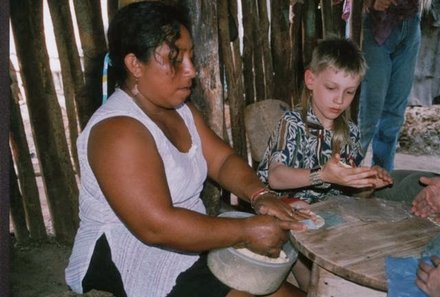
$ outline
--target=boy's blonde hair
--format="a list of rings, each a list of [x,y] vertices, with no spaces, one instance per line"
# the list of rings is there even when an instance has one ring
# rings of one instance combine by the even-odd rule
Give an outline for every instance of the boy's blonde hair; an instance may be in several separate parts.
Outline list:
[[[359,47],[354,42],[349,39],[341,38],[329,38],[320,41],[313,51],[311,61],[307,68],[312,71],[315,75],[320,73],[328,67],[332,67],[345,72],[350,75],[358,76],[362,79],[367,69],[367,63]],[[332,140],[332,149],[333,153],[339,153],[342,147],[349,143],[349,133],[348,122],[350,119],[350,111],[348,107],[339,117],[335,119],[333,128],[334,132]],[[301,103],[302,110],[301,114],[307,130],[307,112],[309,108],[312,95],[308,88],[304,85],[302,94]]]

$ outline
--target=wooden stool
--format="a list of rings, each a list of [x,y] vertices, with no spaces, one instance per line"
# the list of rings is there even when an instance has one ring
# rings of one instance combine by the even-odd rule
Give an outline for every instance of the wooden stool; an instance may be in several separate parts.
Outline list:
[[[348,281],[326,270],[315,264],[312,270],[311,283],[308,292],[308,297],[354,297],[352,296],[361,297],[386,297],[388,293],[363,286],[362,286],[350,281]]]

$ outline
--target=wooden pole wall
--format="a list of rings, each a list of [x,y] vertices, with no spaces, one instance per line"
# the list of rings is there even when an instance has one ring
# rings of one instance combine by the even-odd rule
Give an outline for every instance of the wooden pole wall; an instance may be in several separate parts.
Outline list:
[[[254,102],[269,99],[279,99],[293,105],[299,102],[304,68],[310,59],[311,53],[318,39],[332,32],[340,33],[339,7],[332,6],[329,0],[220,0],[213,1],[202,0],[161,0],[167,3],[184,5],[188,10],[192,22],[191,31],[195,46],[195,64],[198,72],[193,93],[190,99],[201,111],[210,127],[221,137],[231,144],[237,153],[245,159],[249,161],[244,123],[244,108]],[[116,9],[138,0],[107,0],[108,12],[101,12],[100,1],[74,0],[74,5],[80,36],[80,45],[84,53],[84,69],[78,70],[78,61],[66,58],[75,64],[62,63],[64,70],[69,67],[76,69],[71,78],[66,78],[67,85],[74,84],[74,88],[66,90],[70,97],[74,93],[79,125],[82,129],[89,118],[101,101],[101,81],[102,61],[107,48],[102,22],[99,14],[106,13],[111,18]],[[44,118],[35,118],[32,123],[36,131],[40,131],[60,124],[57,107],[47,100],[47,90],[53,91],[48,76],[44,71],[44,75],[29,77],[25,87],[26,96],[41,96],[37,104],[31,101],[35,109],[47,103],[56,114],[49,114]],[[70,185],[64,187],[63,194],[68,188],[71,194],[77,195],[76,181],[71,176],[75,166],[67,160],[68,151],[53,151],[53,146],[42,151],[50,152],[50,158],[62,153],[63,166],[71,166],[61,172],[70,172],[66,180]],[[34,40],[42,37],[37,32],[32,35],[27,35],[32,28],[23,30],[27,21],[12,21],[21,44],[37,44],[41,47],[45,47],[44,43]],[[352,35],[354,39],[360,41],[361,11],[362,0],[353,0]],[[206,203],[210,214],[215,214],[218,210],[220,192],[218,186],[207,183],[207,188],[212,186],[212,191],[208,191]],[[26,7],[23,0],[14,0],[13,11],[20,12],[14,15],[14,19],[27,20],[35,16],[35,11],[19,9],[18,5]],[[63,239],[71,239],[75,230],[71,229],[77,224],[77,218],[65,223],[58,216],[51,219],[58,225],[66,224],[66,231],[61,231]],[[53,180],[46,180],[46,190],[53,195],[59,191]],[[40,59],[28,59],[21,61],[25,69],[39,69],[32,62]],[[46,158],[45,164],[46,172],[55,168],[42,153],[39,162]],[[71,18],[65,10],[51,9],[51,13],[62,13],[64,18]],[[35,141],[43,148],[46,144],[39,135],[34,135]],[[76,53],[62,49],[65,53],[62,58],[76,56]],[[63,26],[67,26],[57,15],[54,19]],[[39,84],[48,86],[45,91],[38,89]],[[52,118],[51,126],[45,126],[44,122]],[[73,48],[73,37],[69,35],[69,42]],[[70,198],[73,209],[77,200]],[[52,205],[60,207],[54,198]],[[62,38],[60,30],[56,38]],[[56,144],[64,147],[64,142]],[[322,10],[317,9],[321,2]],[[70,145],[75,145],[73,138]],[[35,187],[29,182],[30,188]]]

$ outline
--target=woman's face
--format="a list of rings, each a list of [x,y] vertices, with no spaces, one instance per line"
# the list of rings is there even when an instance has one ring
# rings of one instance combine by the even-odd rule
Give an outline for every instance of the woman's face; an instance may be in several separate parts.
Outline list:
[[[157,48],[148,62],[141,64],[141,75],[138,81],[138,88],[142,96],[146,98],[151,103],[159,107],[166,108],[174,108],[184,102],[191,92],[192,81],[196,74],[194,66],[192,62],[193,52],[193,44],[188,30],[183,26],[181,26],[180,33],[181,37],[176,42],[179,52],[174,65],[169,57],[170,49],[168,45],[163,44]]]
[[[343,71],[330,66],[318,73],[314,73],[308,69],[305,73],[305,84],[312,94],[311,104],[314,112],[324,127],[328,129],[332,128],[334,120],[349,107],[355,95],[357,88],[360,83],[360,76],[355,75],[355,76]]]

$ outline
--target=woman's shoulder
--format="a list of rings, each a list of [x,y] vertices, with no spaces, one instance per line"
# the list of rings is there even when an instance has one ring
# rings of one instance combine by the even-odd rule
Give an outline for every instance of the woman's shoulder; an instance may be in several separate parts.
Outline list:
[[[126,113],[130,111],[134,103],[132,99],[123,91],[117,88],[112,95],[108,99],[108,100],[97,109],[92,116],[92,118],[102,117],[107,115],[105,114]]]
[[[105,123],[109,124],[118,123],[136,123],[136,125],[145,122],[145,116],[129,96],[124,92],[122,90],[116,89],[114,93],[110,96],[108,100],[95,111],[89,120],[83,132],[93,129],[96,125]],[[125,124],[120,126],[125,128]]]

